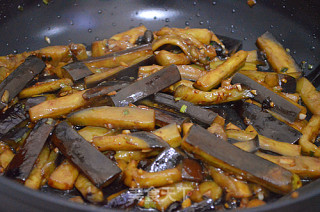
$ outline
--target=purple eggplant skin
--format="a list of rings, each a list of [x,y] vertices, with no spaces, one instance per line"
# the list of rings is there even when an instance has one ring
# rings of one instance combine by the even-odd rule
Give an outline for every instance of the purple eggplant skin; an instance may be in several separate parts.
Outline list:
[[[215,208],[215,201],[212,199],[207,199],[197,203],[195,203],[188,207],[180,210],[177,211],[179,212],[198,212],[213,211]]]
[[[254,154],[246,152],[231,144],[226,142],[212,134],[204,128],[198,125],[193,125],[190,129],[188,133],[184,138],[182,142],[182,148],[193,153],[198,157],[204,158],[209,163],[226,171],[235,172],[240,175],[245,179],[262,185],[275,192],[285,194],[291,192],[294,185],[292,184],[293,174],[289,171],[271,162],[261,158]]]
[[[155,112],[155,117],[156,125],[160,127],[162,127],[168,125],[172,123],[176,123],[176,124],[181,126],[182,124],[190,121],[190,118],[181,114],[179,114],[164,110],[157,108],[149,107],[152,108]]]
[[[132,189],[130,189],[124,192],[112,199],[105,205],[102,207],[106,208],[110,208],[127,209],[132,206],[142,198],[143,198],[146,193],[146,189],[136,188]]]
[[[0,137],[4,136],[7,133],[18,125],[22,122],[26,120],[28,117],[28,115],[23,104],[19,103],[18,103],[9,108],[4,114],[0,114]]]
[[[74,82],[82,79],[85,78],[85,77],[93,74],[87,66],[82,62],[72,62],[74,63],[70,63],[62,67],[68,74],[69,76]]]
[[[289,93],[296,93],[296,88],[297,80],[293,77],[289,75],[283,74],[278,74],[279,82],[280,87],[282,88],[282,92]]]
[[[145,168],[145,171],[151,172],[155,172],[162,171],[168,169],[174,168],[179,164],[180,164],[182,160],[184,157],[177,151],[173,148],[168,148],[158,155],[154,161],[150,165]]]
[[[264,100],[268,98],[274,103],[274,107],[273,107],[269,109],[279,114],[290,122],[294,122],[298,116],[301,111],[301,109],[290,102],[284,98],[278,95],[274,92],[248,77],[240,73],[236,73],[232,79],[232,84],[239,83],[249,87],[251,89],[256,90],[257,94],[255,95],[254,99],[260,103],[263,103]]]
[[[35,56],[30,56],[26,58],[26,60],[5,79],[0,83],[0,110],[1,110],[6,107],[11,100],[16,96],[17,96],[22,89],[38,74],[46,67],[45,63],[40,59]],[[5,98],[1,98],[5,95],[9,95]]]
[[[283,122],[280,121],[267,112],[261,110],[261,108],[253,104],[247,102],[243,102],[239,107],[239,113],[242,118],[247,121],[247,124],[251,124],[257,131],[261,135],[265,136],[274,140],[282,142],[291,143],[291,144],[295,143],[300,139],[301,133]]]
[[[169,86],[181,80],[181,76],[179,71],[176,65],[171,65],[165,68],[164,68],[157,72],[141,80],[135,82],[121,90],[115,95],[111,97],[115,106],[127,106],[131,103],[133,103],[155,93],[160,91]]]
[[[105,186],[109,184],[120,174],[121,170],[109,159],[88,142],[74,130],[70,124],[64,121],[59,124],[56,127],[53,134],[53,142],[59,149],[66,158],[67,158],[75,165],[98,187]]]
[[[189,102],[182,100],[180,100],[176,101],[174,97],[170,95],[162,93],[158,93],[154,95],[154,101],[174,108],[174,109],[180,111],[181,107],[186,107],[186,109],[183,113],[187,115],[192,119],[200,124],[209,125],[211,124],[218,114],[210,110],[205,109],[198,106],[196,106]]]
[[[37,159],[47,140],[54,128],[55,122],[53,119],[42,119],[37,123],[23,145],[22,146],[12,160],[5,172],[5,176],[23,181],[24,182],[29,175]]]
[[[138,132],[130,133],[130,136],[133,136],[143,140],[149,145],[149,148],[153,148],[162,149],[169,147],[169,144],[163,140],[163,139],[156,135],[152,133],[144,131],[142,131]]]

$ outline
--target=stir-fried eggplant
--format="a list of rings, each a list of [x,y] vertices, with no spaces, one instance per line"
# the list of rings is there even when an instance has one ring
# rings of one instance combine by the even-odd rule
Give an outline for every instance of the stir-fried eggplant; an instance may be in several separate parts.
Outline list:
[[[256,105],[245,102],[241,105],[240,112],[241,116],[245,119],[247,124],[251,124],[255,128],[259,134],[273,139],[282,142],[293,143],[297,142],[301,135],[301,133],[270,115],[269,113],[263,111]]]
[[[37,123],[23,145],[19,150],[19,151],[15,156],[7,169],[5,175],[9,177],[18,179],[24,181],[29,175],[37,158],[41,151],[46,141],[53,129],[55,124],[55,121],[51,119],[43,119]]]
[[[102,154],[97,150],[83,138],[73,129],[71,125],[66,122],[61,122],[55,129],[53,139],[54,144],[58,147],[63,154],[68,158],[98,187],[105,186],[111,183],[120,172],[120,169],[110,160]]]
[[[89,75],[93,74],[87,66],[82,62],[74,62],[62,67],[63,71],[64,69],[65,71],[63,75],[68,78],[69,78],[74,82],[84,78]]]
[[[136,82],[121,90],[111,97],[115,106],[128,106],[129,103],[133,103],[159,91],[181,80],[181,76],[176,66],[172,65],[157,72],[143,79]]]
[[[28,115],[23,104],[18,103],[7,110],[4,114],[0,114],[0,137],[4,135],[14,128],[15,127],[27,119]]]
[[[6,175],[20,182],[24,182],[24,186],[45,192],[52,191],[72,201],[112,209],[155,211],[201,211],[260,206],[292,192],[301,186],[300,177],[309,181],[320,177],[320,155],[319,142],[320,124],[318,92],[311,82],[303,78],[293,59],[268,32],[257,39],[257,45],[261,50],[241,51],[241,41],[222,36],[217,36],[208,29],[172,28],[166,27],[154,32],[142,25],[105,39],[93,42],[90,50],[85,45],[72,43],[67,46],[50,46],[35,51],[0,57],[0,175]]]
[[[0,104],[0,110],[7,106],[8,106],[8,104],[13,98],[19,94],[19,93],[27,84],[29,82],[38,74],[45,68],[45,63],[41,60],[37,58],[34,56],[28,56],[30,57],[26,58],[24,63],[22,64],[5,79],[1,82],[0,87],[0,95],[1,99]]]
[[[182,100],[176,100],[173,96],[161,93],[157,93],[154,97],[154,101],[172,107],[177,110],[188,115],[194,120],[202,124],[209,125],[211,124],[217,115],[217,114],[212,111],[196,106],[189,102]]]
[[[266,160],[261,160],[253,154],[245,152],[234,146],[223,141],[206,130],[200,126],[194,125],[190,129],[188,134],[183,138],[182,147],[193,154],[211,164],[233,173],[242,175],[244,178],[262,185],[277,193],[287,193],[299,187],[300,179],[296,180],[297,176],[295,176],[290,172]],[[226,156],[225,152],[231,153]],[[235,158],[242,158],[242,160],[238,160]]]
[[[152,164],[151,164],[145,168],[145,171],[151,172],[155,172],[162,171],[167,169],[174,168],[179,164],[183,158],[183,154],[182,156],[178,151],[173,148],[170,148],[166,149],[156,157]]]
[[[296,120],[299,115],[301,111],[302,110],[298,107],[277,94],[248,77],[240,73],[237,73],[233,76],[232,81],[234,83],[239,83],[247,86],[256,91],[254,99],[259,102],[262,103],[268,99],[269,99],[270,105],[270,110],[275,111],[288,120],[292,122]]]

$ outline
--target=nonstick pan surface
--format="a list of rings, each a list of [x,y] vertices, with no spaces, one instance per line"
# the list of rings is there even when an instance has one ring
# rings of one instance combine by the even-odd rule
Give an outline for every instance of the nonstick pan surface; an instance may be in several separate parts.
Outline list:
[[[316,0],[305,1],[301,0],[257,0],[257,5],[251,8],[246,4],[246,0],[204,0],[200,1],[166,0],[151,1],[141,0],[130,0],[126,1],[118,0],[85,0],[73,1],[53,0],[47,5],[40,1],[25,0],[9,1],[0,0],[0,55],[4,55],[38,49],[49,45],[45,40],[45,36],[49,37],[52,45],[65,45],[70,42],[83,43],[89,46],[92,41],[107,38],[114,34],[142,24],[154,31],[164,26],[175,27],[190,27],[207,28],[218,34],[242,40],[243,44],[243,49],[248,50],[256,49],[255,42],[257,38],[266,31],[270,31],[291,53],[298,64],[303,60],[314,67],[304,73],[312,80],[320,71],[320,1]],[[0,211],[79,211],[98,210],[97,208],[69,202],[52,195],[33,191],[7,179],[0,177]],[[296,200],[286,197],[282,200],[257,208],[261,211],[315,211],[320,210],[320,183],[316,181],[304,187]],[[258,209],[247,210],[254,211]]]

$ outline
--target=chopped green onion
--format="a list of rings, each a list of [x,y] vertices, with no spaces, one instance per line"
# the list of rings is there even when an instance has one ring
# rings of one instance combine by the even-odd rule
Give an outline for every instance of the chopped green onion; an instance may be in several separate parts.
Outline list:
[[[177,101],[181,100],[181,97],[177,97],[173,100]]]
[[[180,107],[180,112],[183,113],[185,113],[187,109],[187,106],[186,105],[182,105],[181,109]]]
[[[126,115],[130,114],[129,113],[129,111],[130,110],[127,109],[123,110],[123,114]]]
[[[313,65],[311,64],[308,65],[308,70],[309,70],[313,69]]]
[[[43,3],[47,5],[48,5],[49,1],[50,0],[43,0]]]
[[[154,201],[148,196],[146,196],[144,200],[144,207],[147,208],[155,208],[156,206]]]
[[[283,67],[281,70],[282,73],[284,73],[289,69],[287,67]]]

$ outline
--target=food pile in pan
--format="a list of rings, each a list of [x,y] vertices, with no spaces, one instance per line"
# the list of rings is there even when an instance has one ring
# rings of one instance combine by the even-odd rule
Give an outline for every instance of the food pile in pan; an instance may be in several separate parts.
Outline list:
[[[96,205],[104,208],[143,209],[166,211],[202,211],[212,209],[255,207],[274,201],[284,195],[300,196],[296,189],[320,176],[320,152],[317,139],[320,128],[320,94],[308,80],[289,54],[268,31],[257,39],[258,50],[246,51],[240,50],[241,41],[217,35],[206,29],[182,29],[165,27],[154,33],[142,25],[104,40],[93,42],[89,52],[83,44],[71,44],[67,46],[49,46],[36,51],[0,57],[0,110],[0,173],[32,189],[46,191],[60,191],[72,201]]]

